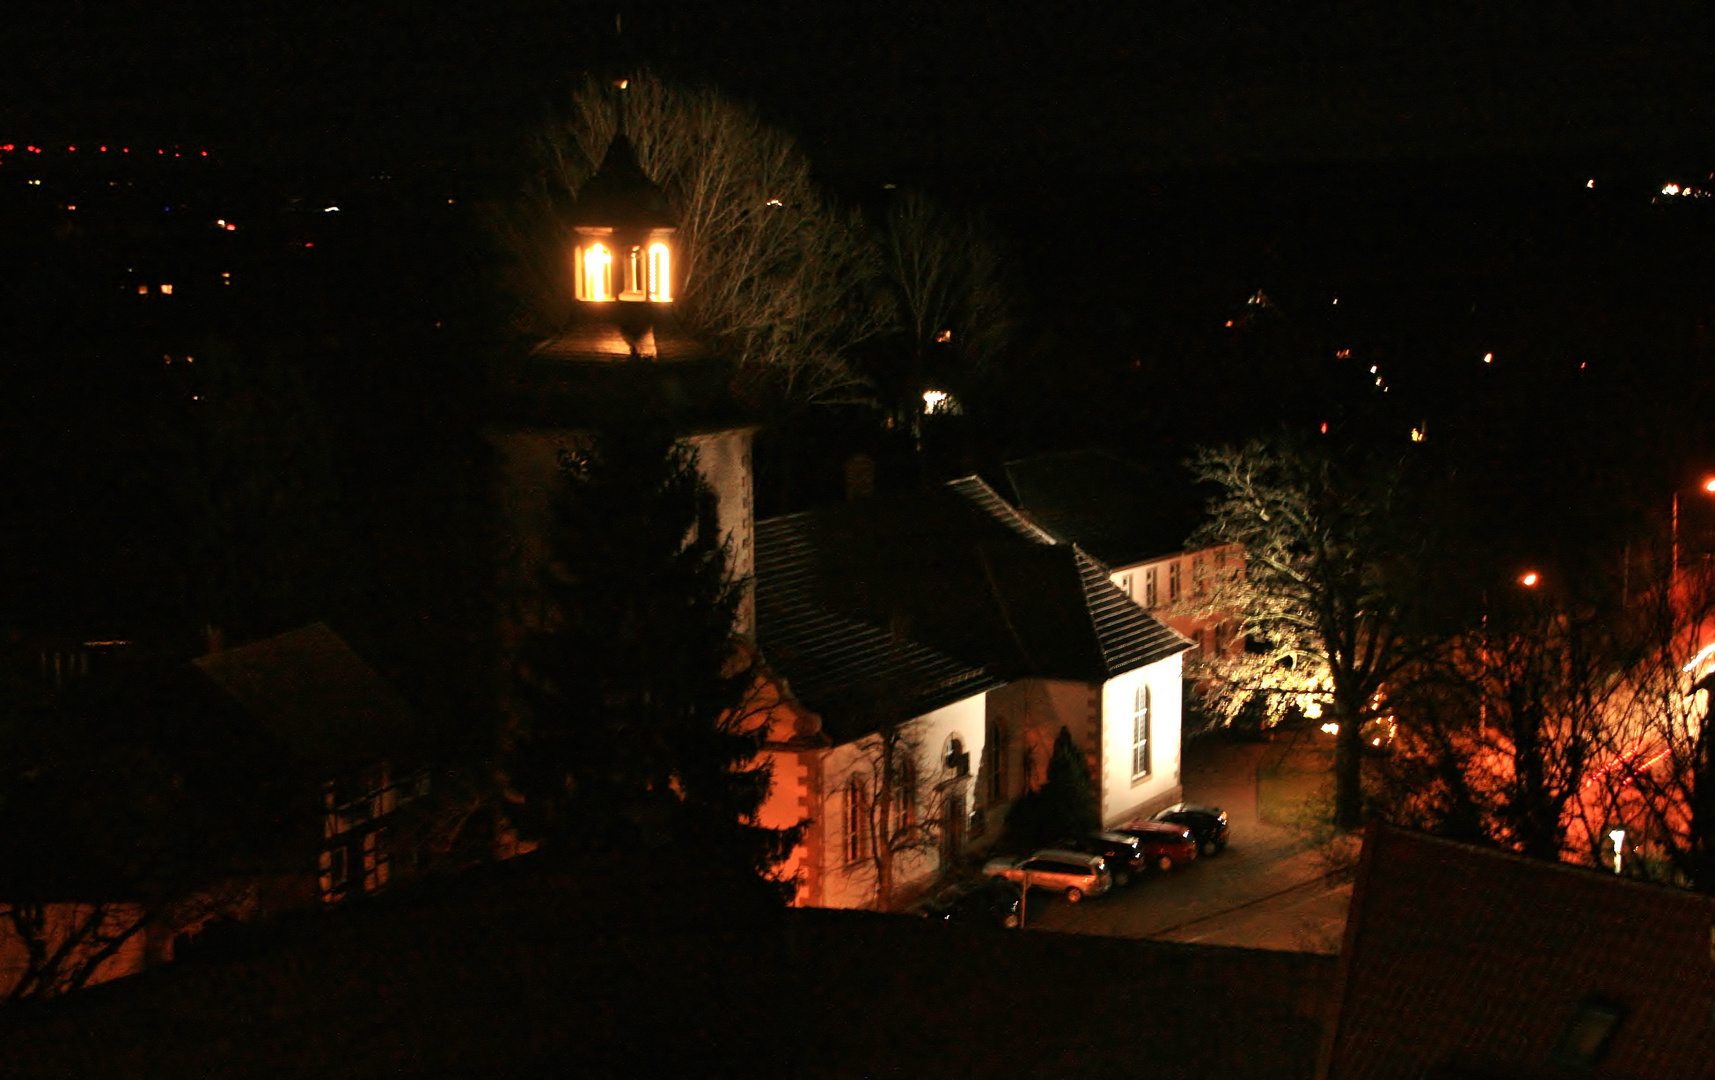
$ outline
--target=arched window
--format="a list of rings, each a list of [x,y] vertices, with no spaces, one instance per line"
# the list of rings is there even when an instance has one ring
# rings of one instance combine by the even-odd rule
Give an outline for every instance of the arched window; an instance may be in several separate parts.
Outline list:
[[[651,301],[662,302],[670,302],[672,298],[670,253],[666,243],[656,242],[651,244],[648,249],[648,296]]]
[[[916,765],[907,751],[896,763],[893,784],[893,793],[895,805],[894,829],[909,827],[917,823],[918,783]]]
[[[1152,770],[1150,739],[1151,725],[1151,692],[1148,684],[1140,684],[1135,692],[1134,705],[1132,752],[1133,780],[1149,776]]]
[[[593,243],[579,250],[578,299],[590,302],[608,301],[614,299],[613,280],[613,256],[606,246],[600,243]]]
[[[844,803],[844,853],[847,862],[854,862],[867,857],[869,852],[869,821],[866,790],[862,778],[854,776],[848,779],[843,793]]]

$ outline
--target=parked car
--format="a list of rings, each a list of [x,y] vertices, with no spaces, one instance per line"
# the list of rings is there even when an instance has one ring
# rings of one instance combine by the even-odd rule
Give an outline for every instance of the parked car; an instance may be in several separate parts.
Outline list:
[[[1152,815],[1152,820],[1182,826],[1190,829],[1200,854],[1206,857],[1219,853],[1227,846],[1229,831],[1228,814],[1217,807],[1186,803],[1178,803]]]
[[[1149,868],[1150,861],[1141,841],[1137,837],[1122,833],[1099,831],[1081,837],[1061,842],[1058,846],[1064,849],[1102,856],[1107,865],[1115,888],[1124,888]]]
[[[1018,885],[1001,877],[985,877],[956,883],[911,905],[906,911],[922,918],[961,925],[996,926],[1012,929],[1019,927],[1021,894]]]
[[[1190,830],[1185,826],[1148,820],[1137,820],[1116,828],[1111,831],[1138,837],[1152,866],[1161,871],[1167,871],[1194,861],[1199,850]]]
[[[1101,856],[1058,849],[1043,849],[1023,859],[996,858],[990,860],[984,869],[986,875],[1004,878],[1012,882],[1062,893],[1069,903],[1077,903],[1088,897],[1100,896],[1110,890],[1111,884],[1110,872]]]

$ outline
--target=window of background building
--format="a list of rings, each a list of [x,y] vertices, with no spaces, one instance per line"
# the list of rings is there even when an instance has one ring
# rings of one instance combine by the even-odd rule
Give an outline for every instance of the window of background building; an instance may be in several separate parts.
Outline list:
[[[1154,608],[1157,604],[1157,570],[1153,566],[1145,570],[1144,589],[1145,594],[1144,603],[1145,608]]]
[[[1168,601],[1175,601],[1179,598],[1181,590],[1181,563],[1176,560],[1169,564],[1168,585]]]

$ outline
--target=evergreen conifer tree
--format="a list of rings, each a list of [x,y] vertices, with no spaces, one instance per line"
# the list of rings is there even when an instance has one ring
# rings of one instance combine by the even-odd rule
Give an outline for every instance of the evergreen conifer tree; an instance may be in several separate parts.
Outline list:
[[[524,646],[518,711],[506,751],[508,782],[523,801],[514,819],[523,836],[564,848],[688,845],[733,869],[763,875],[780,862],[796,840],[796,831],[766,829],[753,822],[770,786],[768,766],[755,762],[764,733],[746,719],[745,701],[754,676],[732,628],[742,591],[730,579],[713,496],[694,468],[691,451],[662,429],[616,427],[597,435],[587,456],[566,465],[541,578],[543,621]]]
[[[1085,760],[1068,729],[1063,725],[1056,738],[1048,765],[1045,784],[1019,799],[1008,814],[1007,826],[1014,840],[1025,846],[1041,846],[1094,830],[1100,823],[1095,790]]]

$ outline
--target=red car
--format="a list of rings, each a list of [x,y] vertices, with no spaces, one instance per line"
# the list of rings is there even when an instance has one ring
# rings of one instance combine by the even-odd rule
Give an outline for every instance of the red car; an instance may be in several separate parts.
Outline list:
[[[1148,820],[1137,820],[1109,831],[1137,837],[1141,842],[1150,865],[1162,871],[1189,864],[1197,858],[1198,848],[1190,829],[1182,825]]]

